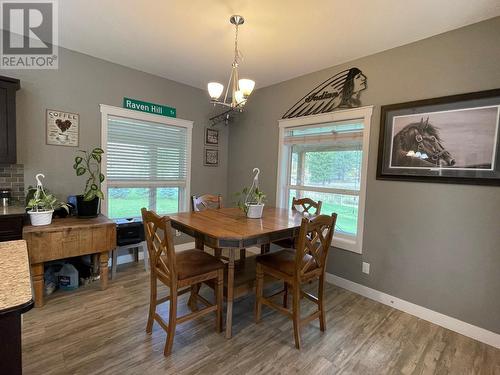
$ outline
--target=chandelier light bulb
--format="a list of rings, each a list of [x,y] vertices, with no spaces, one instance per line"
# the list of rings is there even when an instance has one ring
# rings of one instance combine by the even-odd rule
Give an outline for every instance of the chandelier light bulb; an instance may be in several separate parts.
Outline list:
[[[209,82],[207,86],[209,94],[213,101],[214,100],[218,100],[222,93],[224,89],[224,86],[221,84],[217,82]]]
[[[238,90],[237,92],[236,90],[234,94],[236,102],[238,105],[244,102],[245,100],[245,98],[242,90]]]
[[[238,83],[239,84],[239,88],[242,92],[245,97],[248,97],[252,92],[255,86],[255,81],[254,81],[250,79],[240,79]]]

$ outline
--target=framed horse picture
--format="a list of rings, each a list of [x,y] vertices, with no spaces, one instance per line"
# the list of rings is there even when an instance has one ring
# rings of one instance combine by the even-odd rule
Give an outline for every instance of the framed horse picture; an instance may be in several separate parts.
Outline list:
[[[500,106],[500,89],[484,91],[383,106],[381,108],[381,128],[379,140],[377,179],[428,182],[490,185],[500,185],[500,143],[499,128]]]

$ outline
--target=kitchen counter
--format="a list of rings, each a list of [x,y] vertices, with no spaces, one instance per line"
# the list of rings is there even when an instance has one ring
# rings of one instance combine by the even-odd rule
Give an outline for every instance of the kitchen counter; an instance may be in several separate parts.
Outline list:
[[[34,303],[33,301],[30,274],[30,267],[26,242],[22,240],[3,242],[0,243],[0,333],[0,368],[2,373],[15,375],[22,374],[21,315],[31,309]]]
[[[30,274],[30,268],[27,247],[25,240],[0,242],[0,314],[17,308],[21,308],[32,301],[32,294]]]
[[[0,216],[23,215],[27,214],[26,213],[25,207],[21,205],[11,205],[6,207],[0,206]]]

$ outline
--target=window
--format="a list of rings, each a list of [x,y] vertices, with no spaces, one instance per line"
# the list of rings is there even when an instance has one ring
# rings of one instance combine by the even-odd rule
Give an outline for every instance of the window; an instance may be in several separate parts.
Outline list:
[[[190,163],[192,122],[178,119],[142,113],[129,110],[101,105],[102,119],[102,144],[105,152],[102,165],[106,179],[103,185],[105,196],[103,211],[111,218],[140,217],[140,208],[145,207],[161,214],[166,214],[186,210],[189,206]]]
[[[278,176],[277,203],[282,207],[289,208],[293,198],[308,197],[316,201],[322,200],[322,214],[330,214],[336,211],[338,215],[333,245],[351,251],[362,253],[362,240],[368,147],[369,126],[372,110],[371,106],[318,115],[283,120],[279,121],[280,131],[280,166]]]

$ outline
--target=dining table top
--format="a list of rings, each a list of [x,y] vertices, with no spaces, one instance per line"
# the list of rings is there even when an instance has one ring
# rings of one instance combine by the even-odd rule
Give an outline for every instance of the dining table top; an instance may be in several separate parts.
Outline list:
[[[247,218],[244,212],[237,208],[232,208],[210,209],[202,211],[190,212],[183,212],[169,215],[174,228],[195,236],[201,234],[207,236],[206,240],[212,239],[221,241],[229,247],[232,243],[235,247],[243,246],[242,241],[260,238],[267,238],[271,240],[282,238],[289,238],[298,234],[298,230],[304,217],[302,213],[287,209],[265,206],[262,218],[258,219]]]

